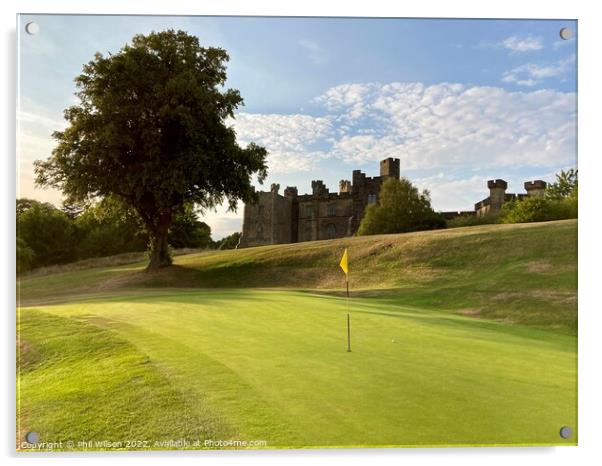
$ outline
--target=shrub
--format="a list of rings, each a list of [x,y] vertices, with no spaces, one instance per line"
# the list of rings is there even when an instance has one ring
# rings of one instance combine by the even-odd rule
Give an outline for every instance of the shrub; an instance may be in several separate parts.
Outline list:
[[[502,223],[522,223],[548,221],[573,218],[577,218],[577,198],[573,197],[561,199],[561,200],[536,197],[526,197],[528,198],[518,199],[505,203],[502,208],[500,215],[500,219]]]
[[[17,205],[19,207],[16,221],[17,225],[17,246],[21,239],[22,259],[32,267],[70,262],[75,259],[74,232],[71,221],[66,214],[49,204],[43,204],[36,201],[30,201],[29,206]],[[25,249],[28,248],[33,252],[33,256]]]
[[[425,190],[421,192],[408,180],[404,178],[400,179],[389,178],[382,184],[379,201],[368,206],[358,230],[358,235],[369,235],[408,232],[441,228],[445,227],[445,221],[442,215],[434,212],[431,206],[429,193]]]
[[[33,268],[35,264],[36,258],[35,252],[27,244],[21,237],[17,237],[16,246],[16,263],[17,273],[19,274],[29,270]]]

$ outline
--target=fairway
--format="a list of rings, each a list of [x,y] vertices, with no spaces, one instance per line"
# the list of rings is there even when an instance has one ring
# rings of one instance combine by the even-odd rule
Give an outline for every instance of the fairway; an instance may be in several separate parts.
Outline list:
[[[86,300],[72,304],[22,309],[20,335],[32,345],[30,352],[46,355],[33,371],[25,370],[21,378],[21,430],[45,431],[47,439],[169,440],[183,438],[261,440],[269,447],[513,444],[558,444],[558,425],[576,425],[576,383],[575,338],[415,308],[384,303],[374,299],[354,299],[352,303],[353,352],[346,353],[344,299],[285,291],[212,291],[168,290]],[[69,338],[71,328],[77,328],[79,338]],[[48,330],[57,334],[47,339]]]

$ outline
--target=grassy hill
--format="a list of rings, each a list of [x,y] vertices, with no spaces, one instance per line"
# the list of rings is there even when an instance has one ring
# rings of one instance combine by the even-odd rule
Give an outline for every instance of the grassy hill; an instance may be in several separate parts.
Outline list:
[[[576,334],[577,284],[577,224],[575,220],[508,225],[492,225],[396,235],[384,235],[210,252],[177,256],[174,267],[150,274],[144,272],[144,262],[122,265],[83,268],[69,266],[31,274],[20,279],[20,297],[23,304],[72,300],[91,293],[107,294],[143,288],[279,288],[341,293],[344,286],[344,277],[338,266],[343,249],[349,247],[350,285],[354,297],[378,296],[389,301],[441,310],[474,317],[491,319],[572,334]]]
[[[17,445],[28,431],[37,431],[45,442],[62,441],[61,450],[179,448],[169,441],[187,439],[184,448],[219,448],[207,441],[237,441],[240,448],[508,445],[575,445],[577,441],[576,221],[522,225],[496,225],[431,232],[356,238],[176,256],[176,266],[156,273],[145,274],[143,261],[120,265],[119,260],[103,259],[97,268],[91,262],[38,271],[20,279],[18,325]],[[349,248],[352,296],[350,304],[353,352],[346,352],[346,301],[342,293],[344,282],[338,263],[344,246]],[[559,428],[566,425],[576,430],[573,439],[560,439]]]

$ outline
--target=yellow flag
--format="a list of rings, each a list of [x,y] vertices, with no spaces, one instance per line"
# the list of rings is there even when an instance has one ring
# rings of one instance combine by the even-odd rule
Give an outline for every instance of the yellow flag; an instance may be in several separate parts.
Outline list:
[[[345,250],[340,262],[340,266],[346,275],[348,274],[348,257],[347,248],[345,248]]]

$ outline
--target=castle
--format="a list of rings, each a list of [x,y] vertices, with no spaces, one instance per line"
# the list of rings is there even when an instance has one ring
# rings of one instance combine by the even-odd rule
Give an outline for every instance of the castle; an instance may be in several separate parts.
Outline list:
[[[499,211],[504,203],[516,199],[521,199],[528,196],[537,197],[543,197],[547,186],[546,182],[542,180],[528,181],[523,184],[527,194],[516,194],[506,193],[507,186],[507,182],[501,179],[489,180],[487,184],[490,192],[490,196],[483,200],[475,204],[475,214],[478,216],[483,216],[489,213],[494,213]]]
[[[321,180],[312,180],[312,193],[299,195],[296,187],[287,187],[284,191],[283,195],[279,194],[280,185],[272,183],[270,192],[258,192],[258,198],[256,203],[245,205],[244,212],[242,236],[238,247],[245,247],[339,238],[355,234],[359,226],[367,206],[378,201],[381,186],[386,179],[391,178],[400,179],[400,159],[388,158],[380,162],[380,176],[368,177],[360,170],[353,170],[351,180],[340,180],[338,193],[331,193]],[[489,197],[475,204],[474,211],[441,212],[447,220],[460,216],[481,216],[499,211],[504,202],[527,196],[543,196],[547,184],[541,180],[524,183],[527,194],[506,194],[507,184],[504,180],[488,180]]]

